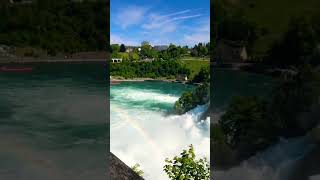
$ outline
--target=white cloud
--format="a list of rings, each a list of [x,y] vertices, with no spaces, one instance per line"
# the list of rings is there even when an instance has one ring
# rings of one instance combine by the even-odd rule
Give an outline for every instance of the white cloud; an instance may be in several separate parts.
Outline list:
[[[135,40],[129,38],[125,38],[118,35],[115,35],[111,34],[110,37],[110,43],[113,44],[120,44],[131,45],[131,46],[140,45],[138,44],[140,43]]]
[[[125,29],[130,26],[133,25],[139,24],[143,19],[148,8],[136,6],[130,6],[126,8],[119,9],[115,16],[115,24],[117,24],[123,29]]]
[[[200,23],[199,26],[200,27],[194,27],[194,29],[191,33],[187,34],[184,35],[183,41],[185,44],[192,45],[196,44],[200,42],[209,42],[210,40],[210,21],[208,18],[207,20]]]
[[[158,12],[156,8],[149,8],[140,6],[132,6],[132,5],[118,11],[113,19],[115,24],[122,29],[120,34],[118,33],[111,35],[111,43],[119,43],[134,45],[139,45],[141,41],[146,40],[153,44],[166,44],[173,43],[181,45],[193,45],[199,42],[208,42],[210,38],[210,24],[209,17],[207,21],[200,21],[204,18],[199,9],[187,9],[169,13]]]
[[[202,15],[200,14],[187,15],[185,14],[191,12],[191,10],[185,10],[165,15],[161,15],[154,13],[149,15],[148,20],[145,24],[142,25],[143,28],[147,30],[157,30],[158,32],[165,33],[173,32],[177,29],[178,23],[176,23],[176,21],[189,19],[199,17]]]

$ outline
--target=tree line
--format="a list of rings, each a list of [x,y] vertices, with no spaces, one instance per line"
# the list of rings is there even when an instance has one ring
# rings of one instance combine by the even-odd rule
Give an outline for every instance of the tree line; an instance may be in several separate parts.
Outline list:
[[[152,47],[150,43],[146,41],[143,41],[139,47],[134,47],[131,52],[127,53],[126,52],[127,48],[124,44],[118,45],[120,44],[113,44],[110,46],[111,54],[112,58],[121,58],[125,60],[137,61],[141,59],[144,59],[149,58],[153,59],[172,60],[179,59],[185,56],[202,57],[209,57],[210,49],[210,43],[199,43],[194,46],[195,47],[190,48],[187,46],[180,46],[172,44],[169,45],[166,49],[160,50],[156,50],[156,49]]]
[[[11,4],[6,1],[1,1],[0,6],[0,44],[18,47],[32,47],[46,50],[49,55],[56,55],[58,52],[71,53],[82,51],[93,51],[106,50],[108,39],[106,32],[107,2],[102,0],[77,2],[68,0],[35,0],[30,4]]]
[[[110,66],[110,75],[113,76],[118,76],[126,78],[157,78],[164,77],[168,78],[173,79],[179,74],[184,74],[188,76],[189,76],[190,72],[190,70],[188,69],[179,62],[178,61],[168,60],[167,61],[163,60],[154,60],[156,61],[148,62],[138,62],[124,61],[121,63],[115,63]]]

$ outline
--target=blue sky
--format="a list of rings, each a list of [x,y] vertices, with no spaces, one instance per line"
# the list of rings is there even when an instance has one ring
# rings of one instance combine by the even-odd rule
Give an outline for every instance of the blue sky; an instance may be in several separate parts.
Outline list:
[[[110,23],[111,29],[111,43],[114,43],[130,45],[140,45],[143,40],[149,41],[153,45],[165,45],[171,43],[182,45],[187,45],[192,46],[200,42],[209,42],[210,36],[210,0],[110,0],[111,5],[110,7],[111,19]]]

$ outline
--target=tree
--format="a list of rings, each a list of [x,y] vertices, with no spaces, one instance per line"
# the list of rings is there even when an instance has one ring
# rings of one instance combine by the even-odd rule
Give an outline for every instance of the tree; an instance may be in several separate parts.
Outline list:
[[[152,47],[149,42],[145,41],[144,40],[141,44],[141,49],[140,53],[141,57],[145,58],[145,57],[149,58],[153,58],[156,57],[156,53],[155,50],[152,49]]]
[[[266,62],[285,67],[292,66],[292,65],[297,66],[305,63],[309,63],[310,59],[311,59],[313,54],[317,48],[318,43],[320,39],[318,34],[320,33],[320,29],[317,29],[317,26],[313,23],[312,23],[310,19],[302,18],[293,18],[289,24],[288,29],[285,33],[283,37],[280,41],[274,43],[271,47],[269,51],[269,56]]]
[[[143,177],[144,172],[140,169],[140,165],[138,164],[136,164],[130,168],[138,175],[142,177]]]
[[[180,51],[181,47],[179,45],[178,47],[173,44],[170,44],[167,50],[168,55],[171,59],[175,59],[181,56],[179,55],[181,54]]]
[[[121,44],[120,47],[119,51],[122,52],[126,52],[126,48],[124,44]]]
[[[267,103],[264,101],[255,97],[250,96],[248,97],[238,96],[240,97],[234,97],[219,121],[222,130],[226,137],[227,141],[226,143],[231,147],[238,150],[241,157],[248,157],[253,154],[257,151],[263,149],[275,141],[277,135],[274,130],[274,122],[269,119],[269,115],[267,109]]]
[[[209,82],[210,80],[210,74],[209,67],[202,67],[199,72],[199,73],[195,75],[192,81],[196,83],[200,83]]]
[[[111,48],[112,53],[118,53],[120,50],[120,46],[117,44],[113,44],[112,43]]]
[[[164,167],[164,171],[166,172],[170,179],[175,180],[188,180],[192,179],[197,180],[209,180],[210,178],[210,167],[209,163],[205,158],[197,160],[195,154],[194,150],[193,145],[190,145],[188,150],[183,150],[183,152],[179,155],[181,156],[175,156],[172,160],[166,159],[165,162],[167,163]]]
[[[131,52],[130,54],[129,52],[129,59],[132,61],[138,61],[140,59],[139,54],[135,52]]]

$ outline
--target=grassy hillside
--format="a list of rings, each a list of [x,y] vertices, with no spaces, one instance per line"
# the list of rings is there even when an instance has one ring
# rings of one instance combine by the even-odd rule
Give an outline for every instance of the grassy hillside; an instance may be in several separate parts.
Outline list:
[[[260,31],[264,31],[264,33],[260,33],[258,38],[254,45],[253,49],[255,53],[264,53],[271,43],[280,38],[282,34],[286,31],[289,21],[294,17],[311,16],[319,12],[320,2],[319,0],[305,0],[307,1],[299,0],[220,0],[219,2],[227,11],[227,12],[243,14],[246,19],[250,22],[254,23]]]
[[[187,69],[190,69],[191,73],[190,72],[190,77],[188,77],[192,79],[195,75],[199,73],[200,69],[203,67],[209,67],[209,60],[190,59],[183,59],[181,60],[182,64],[185,64]]]

